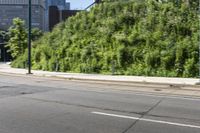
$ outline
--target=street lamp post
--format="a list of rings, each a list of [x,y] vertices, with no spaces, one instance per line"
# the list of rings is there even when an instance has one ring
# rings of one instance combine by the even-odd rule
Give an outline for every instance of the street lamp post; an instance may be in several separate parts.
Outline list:
[[[196,85],[200,85],[200,0],[199,0],[198,11],[198,15],[199,27],[198,34],[199,38],[198,36],[199,40],[198,38],[199,41],[198,43],[199,45],[199,80],[196,84]]]
[[[4,44],[3,43],[4,47],[3,45],[3,50],[4,62],[6,62],[6,54],[5,41],[5,35],[6,37],[5,33],[3,36],[3,40]]]
[[[199,7],[198,11],[199,19],[199,34],[198,32],[199,36],[199,80],[198,85],[200,85],[200,0],[199,1]]]
[[[32,15],[31,17],[32,13],[31,10],[32,10],[31,6],[32,4],[31,0],[29,0],[28,9],[29,7],[29,14],[28,19],[29,17],[28,21],[29,19],[28,23],[29,27],[28,25],[28,74],[31,74],[31,32],[32,20],[31,22],[32,18]]]

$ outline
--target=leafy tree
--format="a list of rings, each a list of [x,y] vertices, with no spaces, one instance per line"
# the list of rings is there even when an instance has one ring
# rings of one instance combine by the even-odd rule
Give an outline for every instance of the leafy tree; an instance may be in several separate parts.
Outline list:
[[[15,18],[14,20],[13,18],[13,25],[8,29],[10,38],[8,42],[7,47],[9,47],[9,52],[10,52],[12,57],[14,58],[12,59],[15,59],[20,55],[24,53],[27,45],[27,35],[25,27],[25,22],[19,18]]]
[[[32,28],[31,35],[31,40],[34,41],[38,40],[43,34],[43,32],[38,28]]]
[[[25,53],[25,51],[27,48],[27,30],[25,26],[25,21],[24,21],[19,18],[14,18],[13,21],[13,25],[9,28],[8,33],[8,37],[7,35],[8,42],[7,47],[9,48],[9,52],[10,52],[12,57],[14,58],[12,59],[16,59],[19,56]],[[40,38],[43,34],[41,30],[37,28],[33,28],[31,32],[32,33],[31,36],[31,40],[34,41]]]

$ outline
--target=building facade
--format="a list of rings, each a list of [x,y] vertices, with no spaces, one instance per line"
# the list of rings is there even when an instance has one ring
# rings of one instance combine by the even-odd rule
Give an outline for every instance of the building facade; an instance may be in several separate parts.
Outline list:
[[[46,25],[46,30],[48,31],[52,29],[52,25],[56,25],[53,23],[57,23],[58,19],[57,21],[57,15],[54,15],[57,13],[62,11],[63,10],[70,10],[70,3],[68,2],[65,1],[67,0],[46,0],[46,11],[45,15]],[[56,17],[55,19],[54,21],[54,17]],[[50,13],[52,14],[49,14]]]
[[[11,55],[8,51],[8,48],[4,46],[7,44],[5,41],[8,41],[8,34],[6,32],[2,31],[0,31],[0,62],[3,62],[10,61],[11,57]]]
[[[36,27],[44,31],[49,31],[52,27],[52,25],[55,25],[54,19],[56,20],[56,24],[61,21],[63,20],[63,10],[65,15],[67,11],[69,13],[71,13],[70,8],[70,3],[65,0],[32,0],[32,27]],[[22,19],[25,20],[27,26],[28,24],[28,4],[29,0],[0,0],[0,29],[3,30],[7,30],[12,24],[13,19],[17,17]],[[57,14],[61,16],[54,15],[56,12],[57,12]],[[52,10],[57,11],[53,12],[53,16],[52,14]],[[57,7],[56,10],[54,10],[55,8],[56,7]],[[51,8],[51,12],[50,10]]]
[[[17,17],[21,18],[21,19],[25,20],[26,24],[28,23],[28,0],[0,0],[0,29],[5,30],[7,30],[12,24],[13,19]],[[35,27],[36,27],[42,30],[45,30],[45,0],[32,0],[32,26]]]
[[[67,0],[48,0],[48,6],[57,6],[59,10],[70,10],[70,3],[68,2],[65,1]]]
[[[50,6],[49,9],[49,14],[48,12],[49,16],[49,25],[48,29],[51,30],[52,30],[55,25],[62,21],[64,21],[70,17],[75,15],[79,12],[81,11],[79,10],[58,10],[60,9],[56,6]]]

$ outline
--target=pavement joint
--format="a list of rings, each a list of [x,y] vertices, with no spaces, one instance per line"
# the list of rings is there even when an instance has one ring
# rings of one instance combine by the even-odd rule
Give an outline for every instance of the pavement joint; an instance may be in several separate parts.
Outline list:
[[[101,107],[92,106],[80,104],[77,104],[73,103],[75,104],[71,103],[63,102],[59,101],[47,100],[37,98],[27,97],[23,97],[25,98],[34,100],[44,102],[50,103],[54,103],[68,106],[73,106],[86,108],[93,109],[101,110],[106,111],[110,111],[122,113],[133,114],[141,115],[145,113],[146,112],[137,112],[127,111],[114,109]]]
[[[134,128],[137,123],[145,116],[151,111],[155,108],[161,103],[163,99],[166,99],[164,97],[161,99],[153,106],[148,110],[145,112],[135,121],[126,129],[121,133],[127,133],[131,128],[134,132]]]

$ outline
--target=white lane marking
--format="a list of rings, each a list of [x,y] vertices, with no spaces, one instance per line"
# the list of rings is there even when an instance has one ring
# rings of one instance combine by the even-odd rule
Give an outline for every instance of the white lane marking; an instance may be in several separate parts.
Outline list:
[[[122,115],[112,114],[100,112],[90,112],[93,114],[108,116],[122,118],[136,120],[149,122],[163,124],[178,126],[183,127],[195,128],[200,129],[200,126],[187,124],[177,123],[166,121],[155,120],[151,119],[147,119],[136,117]]]

